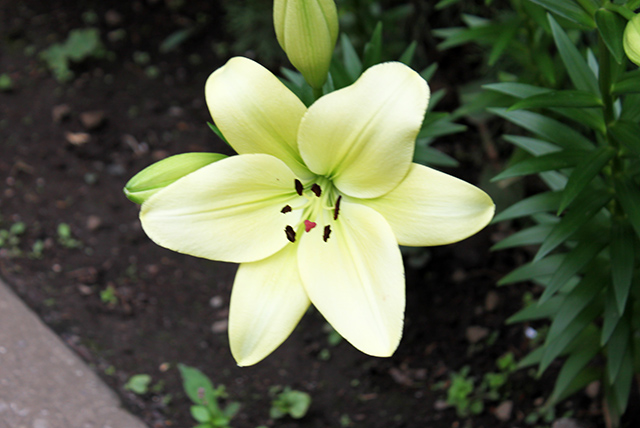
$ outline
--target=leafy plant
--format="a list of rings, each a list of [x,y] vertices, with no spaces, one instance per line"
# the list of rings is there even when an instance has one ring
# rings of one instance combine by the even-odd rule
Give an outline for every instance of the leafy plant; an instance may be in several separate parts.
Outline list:
[[[274,398],[271,403],[270,416],[273,419],[279,419],[288,415],[295,419],[299,419],[305,416],[312,401],[310,396],[308,393],[296,390],[293,390],[289,387],[285,387],[283,391],[280,386],[276,386],[269,392]]]
[[[125,389],[134,392],[135,394],[142,395],[146,394],[149,390],[149,386],[152,380],[150,375],[146,374],[136,374],[131,377],[124,386]]]
[[[19,257],[22,253],[19,247],[21,240],[20,236],[24,234],[26,230],[26,225],[22,222],[15,222],[9,227],[4,229],[0,229],[0,248],[5,248],[8,252],[10,257]]]
[[[177,364],[182,377],[184,390],[194,404],[190,409],[192,417],[199,423],[195,428],[230,428],[229,424],[240,408],[240,403],[236,402],[229,402],[224,408],[220,406],[219,399],[223,399],[227,397],[224,384],[214,388],[213,384],[207,376],[197,369],[181,364]]]
[[[516,368],[515,358],[512,353],[507,353],[495,362],[499,372],[489,372],[484,374],[481,382],[477,387],[474,378],[470,376],[470,370],[469,366],[465,366],[458,372],[452,373],[450,382],[447,392],[447,403],[455,408],[459,417],[466,417],[482,413],[484,410],[485,401],[497,401],[503,398],[501,394],[501,390],[508,381],[509,376]]]
[[[53,44],[39,54],[40,58],[46,62],[47,66],[59,82],[66,82],[72,80],[74,76],[71,70],[71,63],[80,63],[89,58],[102,58],[106,52],[100,38],[100,34],[98,28],[88,27],[90,28],[76,29],[72,30],[64,42]]]
[[[80,241],[73,238],[72,235],[71,229],[69,225],[65,223],[60,223],[57,228],[57,234],[58,242],[63,246],[70,249],[79,248],[83,245]]]
[[[640,321],[638,307],[640,228],[640,144],[638,138],[640,134],[640,75],[624,56],[621,37],[626,23],[640,3],[636,0],[618,2],[559,0],[555,1],[529,0],[547,10],[545,27],[553,40],[570,86],[559,88],[511,82],[486,85],[488,90],[511,97],[511,107],[490,109],[493,113],[529,131],[529,136],[505,135],[504,139],[521,149],[521,156],[494,180],[537,174],[549,189],[517,203],[500,213],[494,222],[528,218],[531,225],[498,243],[493,249],[503,249],[526,245],[539,245],[539,250],[531,262],[515,270],[501,280],[501,285],[530,280],[544,288],[536,303],[526,307],[509,319],[510,323],[550,318],[551,324],[543,344],[519,363],[519,368],[537,364],[540,376],[558,357],[565,357],[554,388],[546,404],[547,409],[599,378],[602,382],[610,426],[617,426],[626,409],[633,376],[640,362],[637,352]],[[594,41],[581,51],[574,43],[576,33],[582,41]]]

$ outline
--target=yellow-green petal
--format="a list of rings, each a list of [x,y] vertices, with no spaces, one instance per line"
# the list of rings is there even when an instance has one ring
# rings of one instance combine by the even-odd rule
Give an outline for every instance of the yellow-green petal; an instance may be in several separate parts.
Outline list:
[[[261,261],[241,264],[236,275],[231,296],[229,319],[229,340],[232,353],[238,365],[247,366],[257,363],[274,351],[291,333],[307,309],[310,303],[302,284],[298,271],[296,251],[298,245],[290,244],[274,255]]]
[[[273,12],[274,26],[278,42],[285,52],[291,62],[302,74],[309,85],[315,88],[321,88],[326,80],[338,34],[338,19],[336,6],[334,0],[275,0]]]
[[[408,171],[413,155],[415,139],[420,129],[429,99],[429,87],[420,75],[405,65],[397,62],[390,62],[371,67],[352,85],[322,97],[311,106],[302,120],[299,132],[299,146],[302,157],[309,168],[314,173],[332,178],[335,185],[341,192],[356,197],[378,197],[396,187]]]
[[[207,165],[227,157],[225,155],[214,153],[185,153],[172,156],[157,162],[149,166],[141,171],[128,181],[124,188],[124,192],[128,199],[136,203],[141,204],[158,191],[188,174]]]
[[[367,354],[384,357],[392,355],[399,343],[402,333],[405,302],[405,289],[403,263],[393,232],[383,217],[372,209],[365,206],[343,202],[337,222],[330,219],[331,233],[325,243],[324,238],[324,223],[319,225],[301,237],[298,251],[300,274],[306,291],[311,301],[338,333],[358,349]]]
[[[272,156],[261,154],[233,156],[204,167],[188,175],[159,191],[143,204],[140,216],[143,228],[149,237],[159,245],[175,251],[209,259],[234,262],[247,262],[260,260],[272,255],[289,243],[284,230],[287,225],[297,223],[300,218],[300,210],[282,214],[282,207],[304,200],[295,193],[294,186],[295,176],[283,162]]]
[[[240,154],[263,153],[272,155],[282,160],[300,177],[304,178],[310,174],[302,161],[298,151],[297,134],[300,121],[306,110],[305,105],[269,71],[258,63],[244,57],[236,57],[229,60],[225,65],[211,74],[206,83],[205,90],[206,101],[215,123],[232,147]]]
[[[448,244],[462,240],[476,233],[487,225],[493,217],[495,208],[492,200],[487,194],[475,186],[442,172],[413,163],[407,176],[396,189],[381,197],[374,199],[362,199],[357,202],[367,205],[383,215],[391,227],[400,245],[413,246],[432,246]]]

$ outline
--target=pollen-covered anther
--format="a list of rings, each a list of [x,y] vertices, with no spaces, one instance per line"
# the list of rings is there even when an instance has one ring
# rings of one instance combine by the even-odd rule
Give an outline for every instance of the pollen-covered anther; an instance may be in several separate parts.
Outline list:
[[[314,183],[311,188],[312,192],[314,193],[316,197],[320,197],[322,193],[321,187],[316,183]]]
[[[293,243],[296,239],[296,234],[292,226],[288,225],[285,229],[285,232],[288,240]]]
[[[336,220],[337,220],[339,214],[340,204],[342,196],[341,194],[337,199],[334,210],[334,214],[333,219]]]
[[[324,227],[323,240],[325,242],[327,242],[331,233],[331,230],[330,225],[328,225]]]
[[[303,192],[303,186],[301,182],[297,179],[296,178],[294,182],[296,193],[300,196],[302,196]]]
[[[317,223],[309,220],[304,220],[305,232],[308,232],[317,226]]]
[[[287,205],[282,208],[281,213],[285,214],[291,212],[292,210],[291,206]]]

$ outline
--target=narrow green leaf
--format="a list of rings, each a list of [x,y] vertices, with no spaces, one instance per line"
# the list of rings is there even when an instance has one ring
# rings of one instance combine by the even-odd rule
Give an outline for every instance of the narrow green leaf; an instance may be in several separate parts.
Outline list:
[[[568,280],[579,272],[583,268],[589,264],[602,250],[605,246],[605,242],[599,242],[594,240],[580,242],[568,253],[563,262],[552,276],[543,293],[539,299],[539,303],[543,303],[551,297],[566,284]],[[589,274],[584,276],[576,288],[580,288],[582,292],[594,293],[600,290],[603,284],[604,277],[592,271]],[[583,295],[578,292],[577,299],[582,299]],[[564,315],[567,317],[571,310],[568,308]],[[593,284],[594,278],[597,279],[597,283]],[[581,305],[574,303],[576,308]],[[572,293],[577,291],[575,289]]]
[[[580,281],[566,296],[559,310],[550,327],[547,337],[549,343],[555,340],[579,314],[582,310],[594,300],[600,293],[603,287],[603,282],[605,275],[597,269],[591,269]],[[538,305],[546,303],[547,298],[543,299],[538,300]],[[564,263],[570,258],[566,257]]]
[[[607,163],[615,156],[616,150],[610,146],[606,145],[590,152],[585,158],[581,159],[569,177],[567,184],[563,192],[563,197],[557,214],[562,213],[573,201],[592,181],[602,170]]]
[[[558,91],[553,91],[531,96],[518,102],[509,108],[509,111],[521,109],[542,108],[565,107],[587,108],[592,107],[602,107],[604,104],[601,98],[590,92],[571,90],[562,90]]]
[[[626,214],[628,219],[636,233],[637,236],[640,237],[640,189],[633,178],[623,176],[615,180],[615,184],[616,196]]]
[[[420,72],[420,75],[427,81],[429,81],[433,76],[438,68],[438,63],[434,63],[429,66]]]
[[[599,32],[606,46],[618,64],[621,64],[624,59],[623,40],[623,34],[627,21],[618,14],[603,8],[599,8],[595,13],[595,20]]]
[[[504,30],[506,26],[493,23],[491,24],[478,26],[470,28],[456,28],[457,31],[452,31],[455,29],[445,29],[449,32],[444,32],[441,30],[434,31],[434,34],[439,37],[446,37],[446,39],[436,47],[440,50],[444,50],[471,42],[489,44],[493,44],[494,42]]]
[[[461,1],[462,0],[441,0],[435,5],[435,9],[438,10],[440,10],[450,6],[457,3]]]
[[[603,346],[610,340],[611,335],[617,326],[617,325],[623,314],[618,311],[615,293],[614,289],[611,287],[607,287],[604,298],[604,317],[601,335],[600,345]]]
[[[363,63],[363,68],[366,69],[372,66],[381,62],[382,48],[382,22],[378,22],[371,37],[370,41],[366,44],[364,48]]]
[[[345,69],[349,76],[352,82],[356,80],[360,75],[363,71],[362,64],[348,36],[344,32],[340,39],[343,57],[343,61]]]
[[[532,351],[524,358],[518,362],[517,369],[525,368],[540,363],[545,352],[545,348],[541,346]]]
[[[560,122],[540,114],[527,111],[508,111],[502,108],[490,108],[489,111],[506,119],[563,148],[568,149],[589,149],[593,147],[593,143],[588,139],[574,129]]]
[[[627,348],[620,369],[618,376],[615,382],[610,386],[616,398],[617,410],[621,416],[626,410],[632,382],[634,378],[634,372],[632,352],[630,348]]]
[[[562,306],[565,298],[564,296],[554,296],[543,304],[532,304],[522,309],[515,314],[508,318],[505,322],[508,325],[521,322],[537,320],[551,318],[558,313],[559,308]]]
[[[414,56],[417,45],[417,41],[413,41],[406,49],[402,54],[398,60],[400,62],[408,66],[410,66]]]
[[[541,244],[554,226],[550,224],[541,224],[517,232],[509,236],[492,246],[490,250],[493,251],[516,247],[519,246],[532,245]]]
[[[514,204],[494,217],[492,223],[518,218],[541,212],[553,211],[557,210],[562,197],[561,192],[547,192],[538,194],[525,199]]]
[[[602,370],[599,368],[591,366],[586,366],[580,371],[570,383],[566,386],[562,392],[555,393],[555,388],[550,399],[545,404],[546,407],[551,407],[576,393],[585,389],[587,385],[602,378]]]
[[[500,83],[487,84],[482,86],[482,88],[512,96],[522,99],[546,93],[553,92],[553,90],[528,84],[513,82],[502,82]]]
[[[623,95],[627,93],[640,93],[640,69],[636,69],[623,74],[622,74],[617,82],[613,86],[612,91],[614,95]]]
[[[596,214],[606,204],[611,200],[612,195],[605,191],[595,191],[576,200],[572,208],[553,229],[544,241],[534,259],[535,260],[540,260],[564,242]]]
[[[629,347],[630,341],[631,328],[630,324],[631,320],[628,316],[624,316],[620,321],[612,334],[610,339],[607,343],[606,347],[607,353],[607,371],[609,382],[611,385],[616,381],[626,353]]]
[[[459,166],[459,162],[453,158],[440,151],[427,146],[416,146],[414,153],[413,161],[420,164],[425,165],[430,165],[448,167],[455,167]]]
[[[556,379],[554,389],[549,399],[549,403],[557,403],[565,394],[570,387],[586,366],[599,352],[600,348],[597,341],[590,341],[582,344],[583,345],[572,352],[565,362]],[[586,379],[581,381],[584,385]]]
[[[589,28],[595,28],[595,23],[593,19],[586,11],[571,0],[529,0],[545,8],[550,11],[571,21]]]
[[[592,321],[600,314],[602,305],[601,301],[595,299],[582,310],[557,336],[553,337],[553,341],[549,340],[549,335],[544,344],[545,351],[539,366],[538,376],[540,376],[556,358],[562,354],[579,336]]]
[[[562,28],[550,14],[548,17],[557,48],[570,78],[576,89],[593,93],[594,94],[600,94],[599,86],[596,77],[587,64],[584,58],[580,53],[573,42],[571,41]]]
[[[492,48],[489,54],[488,63],[492,67],[502,55],[505,51],[509,45],[514,39],[516,34],[520,29],[521,27],[519,22],[514,22],[513,24],[507,25],[505,29],[499,34],[497,39],[492,44]]]
[[[520,136],[514,135],[503,135],[503,138],[511,143],[535,156],[539,156],[550,153],[562,150],[557,146],[546,141],[529,137]]]
[[[640,122],[640,93],[632,93],[634,94],[629,94],[624,97],[622,105],[622,111],[620,115],[620,119],[629,121],[634,122]]]
[[[423,126],[418,135],[416,139],[428,138],[432,139],[440,136],[453,134],[455,133],[462,132],[466,130],[466,126],[457,123],[453,123],[449,117],[445,117],[441,119]]]
[[[517,268],[499,280],[497,284],[500,286],[547,276],[551,276],[558,268],[560,266],[566,255],[564,254],[555,254],[540,260],[528,263]]]
[[[588,152],[584,150],[563,150],[565,151],[555,152],[540,156],[526,159],[511,166],[506,169],[501,173],[491,179],[491,183],[508,178],[538,173],[543,171],[556,170],[567,168],[574,167],[583,159]]]
[[[630,121],[621,119],[614,122],[608,129],[612,137],[617,141],[636,154],[640,154],[640,124]],[[640,76],[638,78],[640,81]]]
[[[634,242],[635,242],[632,227],[627,223],[622,223],[614,221],[612,227],[611,234],[610,253],[612,282],[615,293],[618,311],[619,315],[623,313],[629,296],[633,276],[635,256]]]

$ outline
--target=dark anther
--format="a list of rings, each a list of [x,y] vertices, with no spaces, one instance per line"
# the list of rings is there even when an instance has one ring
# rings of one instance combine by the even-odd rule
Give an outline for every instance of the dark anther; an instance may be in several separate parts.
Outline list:
[[[287,213],[292,211],[292,208],[288,205],[286,205],[286,206],[282,208],[281,213]]]
[[[301,182],[297,179],[295,179],[295,189],[296,191],[299,196],[302,196],[303,190],[303,186]]]
[[[340,204],[342,196],[340,195],[337,200],[336,203],[334,210],[334,214],[333,219],[336,220],[337,220],[339,214]]]
[[[296,236],[294,229],[293,230],[292,226],[288,225],[287,227],[286,225],[285,231],[287,238],[291,243],[295,242]]]
[[[329,225],[326,225],[324,229],[323,238],[324,242],[327,242],[331,233],[331,229]]]
[[[317,196],[315,197],[320,197],[322,192],[321,189],[321,187],[316,183],[314,183],[311,188],[312,192]]]

